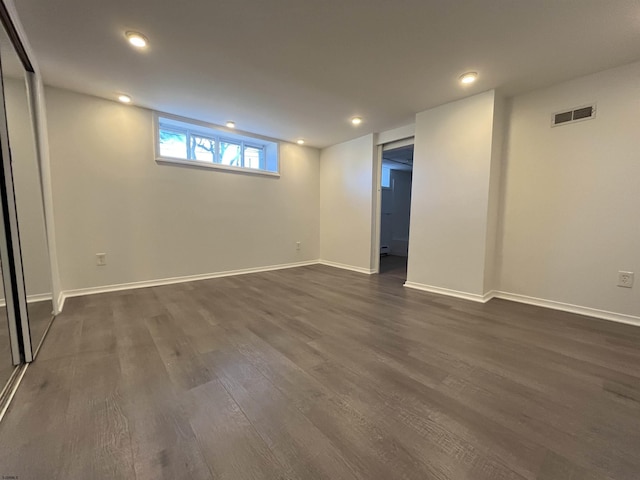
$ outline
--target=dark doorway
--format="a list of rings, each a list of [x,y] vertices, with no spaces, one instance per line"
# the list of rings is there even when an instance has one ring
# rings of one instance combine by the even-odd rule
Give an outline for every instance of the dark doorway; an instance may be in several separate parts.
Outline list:
[[[413,155],[414,145],[410,144],[398,148],[388,149],[383,149],[382,160],[381,189],[380,250],[380,263],[379,274],[393,276],[406,281],[409,234],[411,193],[412,183]]]

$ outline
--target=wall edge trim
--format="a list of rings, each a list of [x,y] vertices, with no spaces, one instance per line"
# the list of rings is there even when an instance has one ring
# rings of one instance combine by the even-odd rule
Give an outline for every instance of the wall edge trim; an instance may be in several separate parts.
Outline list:
[[[377,273],[374,269],[368,269],[361,267],[354,266],[325,260],[320,260],[315,263],[331,267],[343,269],[365,274],[370,275]]]
[[[482,303],[486,303],[494,298],[546,308],[614,322],[640,327],[640,316],[636,316],[603,310],[556,301],[538,298],[524,295],[501,291],[492,290],[482,295],[472,294],[454,290],[411,282],[405,282],[404,286],[410,288],[427,292],[449,296]]]
[[[43,293],[45,294],[40,294],[28,295],[27,298],[27,304],[35,303],[43,301],[52,300],[53,300],[52,294],[48,293]],[[6,305],[6,299],[2,298],[1,300],[0,298],[0,307],[5,307]]]
[[[470,293],[466,292],[423,284],[415,282],[406,281],[403,285],[405,287],[417,290],[453,297],[476,302],[479,303],[485,303],[493,297],[493,291],[483,295]]]
[[[538,298],[524,295],[501,291],[495,291],[492,298],[495,298],[547,308],[581,315],[640,327],[640,316],[636,316],[603,310],[556,301]]]
[[[60,311],[67,298],[97,294],[167,285],[218,278],[286,269],[319,264],[319,260],[311,260],[307,261],[273,265],[268,266],[200,274],[186,276],[174,277],[109,285],[68,290],[65,290],[60,293]]]

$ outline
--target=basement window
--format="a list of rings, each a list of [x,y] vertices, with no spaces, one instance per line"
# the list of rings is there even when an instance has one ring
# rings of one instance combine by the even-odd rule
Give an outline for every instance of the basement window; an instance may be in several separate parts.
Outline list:
[[[267,175],[279,176],[278,142],[267,138],[244,133],[238,133],[230,129],[180,117],[164,114],[155,114],[156,139],[155,144],[156,162],[175,164]]]

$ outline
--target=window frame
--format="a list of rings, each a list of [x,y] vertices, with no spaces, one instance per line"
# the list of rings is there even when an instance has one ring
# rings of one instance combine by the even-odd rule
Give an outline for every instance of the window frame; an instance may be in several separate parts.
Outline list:
[[[244,168],[252,168],[250,167],[244,167],[245,156],[245,152],[246,148],[251,148],[256,149],[261,151],[263,153],[259,157],[260,171],[264,168],[266,169],[266,153],[267,155],[266,149],[264,145],[254,144],[250,142],[243,142],[242,149],[242,159]]]
[[[230,145],[236,145],[239,147],[240,157],[240,166],[235,168],[248,168],[244,166],[243,141],[221,136],[219,137],[219,141],[217,149],[218,153],[220,153],[220,147],[222,143]],[[217,164],[223,165],[221,161]],[[219,154],[220,161],[222,160],[220,156]],[[230,164],[225,166],[231,166]]]
[[[187,131],[187,152],[189,155],[190,147],[190,139],[194,136],[211,141],[213,141],[215,146],[214,150],[215,150],[213,155],[217,158],[219,155],[219,139],[214,136],[209,135],[197,132]],[[206,163],[210,163],[204,160],[200,160],[196,158],[191,159],[187,158],[187,160],[192,161],[196,161]],[[160,127],[158,127],[158,134],[160,130]]]
[[[189,141],[189,134],[188,130],[184,129],[185,130],[175,127],[163,129],[169,132],[176,134],[183,135],[185,136],[185,151],[188,157]],[[156,133],[157,139],[157,144],[158,148],[157,151],[159,157],[160,147],[160,129],[158,124],[158,128]],[[165,157],[168,158],[178,158],[176,157]]]
[[[155,111],[153,115],[154,147],[154,156],[157,163],[162,164],[185,166],[257,175],[280,177],[280,141],[272,138],[253,134],[170,114]],[[190,143],[191,135],[210,139],[216,141],[215,158],[220,159],[220,145],[222,141],[240,146],[240,156],[241,166],[234,166],[213,162],[187,158],[170,157],[161,155],[160,140],[160,128],[186,134],[186,153],[188,158],[190,154]],[[244,166],[244,152],[246,147],[260,149],[262,152],[259,169]],[[275,148],[275,167],[275,171],[266,170],[267,166],[267,149],[270,144]],[[179,123],[184,125],[161,125],[161,119]]]

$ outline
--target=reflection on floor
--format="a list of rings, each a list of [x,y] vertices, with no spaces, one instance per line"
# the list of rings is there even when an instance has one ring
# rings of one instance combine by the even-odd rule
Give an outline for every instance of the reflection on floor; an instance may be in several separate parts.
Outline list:
[[[45,300],[47,301],[33,302],[28,304],[28,309],[29,319],[33,350],[35,352],[53,316],[53,308],[51,300]]]
[[[50,300],[46,301],[34,302],[27,304],[34,353],[52,318],[52,304]],[[4,386],[14,368],[11,357],[11,349],[9,335],[6,307],[0,307],[0,391]]]
[[[6,312],[6,307],[2,306],[0,309],[0,392],[12,373],[14,367],[12,363],[11,354],[10,337],[9,339],[8,322]]]
[[[404,281],[407,277],[407,257],[390,255],[385,255],[380,257],[380,267],[379,272],[380,274],[395,277]]]

